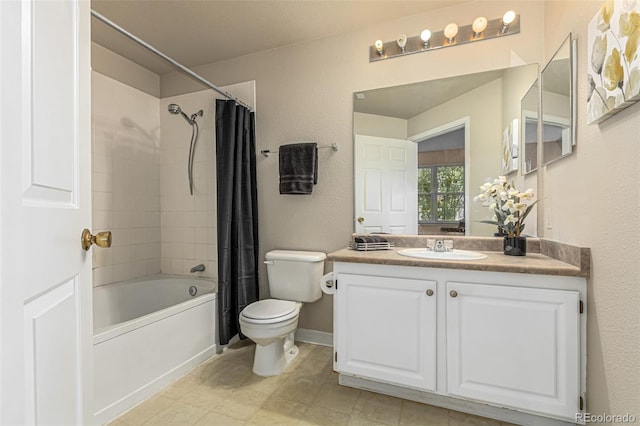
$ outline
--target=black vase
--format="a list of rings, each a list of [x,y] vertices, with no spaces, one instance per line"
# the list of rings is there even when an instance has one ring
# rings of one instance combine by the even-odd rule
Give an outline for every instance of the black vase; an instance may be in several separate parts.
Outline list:
[[[503,246],[505,255],[518,256],[526,256],[526,237],[514,237],[504,236],[504,244]]]

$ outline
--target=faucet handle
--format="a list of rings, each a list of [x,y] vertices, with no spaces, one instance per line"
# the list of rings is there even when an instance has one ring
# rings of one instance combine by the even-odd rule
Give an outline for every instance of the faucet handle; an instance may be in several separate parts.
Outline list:
[[[452,251],[453,249],[453,240],[444,240],[444,247],[446,251]]]

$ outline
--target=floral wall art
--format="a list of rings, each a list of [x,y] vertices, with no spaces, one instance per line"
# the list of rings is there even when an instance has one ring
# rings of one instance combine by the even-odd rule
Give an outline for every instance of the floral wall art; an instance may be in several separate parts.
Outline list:
[[[588,105],[588,124],[599,123],[632,104],[640,99],[640,59],[638,53],[638,47],[640,40],[640,0],[606,0],[596,15],[588,25]]]

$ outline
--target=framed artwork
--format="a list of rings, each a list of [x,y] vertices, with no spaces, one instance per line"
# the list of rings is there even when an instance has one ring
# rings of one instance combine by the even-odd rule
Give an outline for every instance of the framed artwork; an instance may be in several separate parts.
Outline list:
[[[518,119],[513,119],[503,131],[502,154],[502,174],[505,175],[514,172],[518,170],[518,152],[519,134]]]
[[[640,59],[638,54],[640,39],[640,2],[623,0],[606,0],[596,15],[588,25],[588,85],[587,120],[589,124],[599,123],[639,100],[640,100]]]

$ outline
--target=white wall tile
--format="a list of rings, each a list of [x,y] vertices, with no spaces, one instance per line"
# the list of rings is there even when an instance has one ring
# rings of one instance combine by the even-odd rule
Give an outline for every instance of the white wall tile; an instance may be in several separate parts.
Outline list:
[[[104,211],[113,209],[113,194],[110,192],[100,192],[96,191],[92,193],[92,210],[100,210]]]
[[[215,215],[215,149],[214,102],[209,92],[205,91],[159,100],[94,72],[92,89],[94,98],[93,119],[93,156],[94,226],[113,230],[114,245],[109,254],[95,254],[94,273],[96,286],[155,273],[189,274],[189,269],[197,264],[214,265],[217,257],[214,227]],[[171,120],[166,111],[167,103],[178,103],[186,111],[204,109],[205,115],[199,119],[201,130],[195,155],[194,173],[195,181],[195,197],[189,194],[187,174],[187,161],[190,130],[183,120]],[[124,115],[150,134],[163,136],[158,143],[122,124],[120,117]],[[218,276],[216,267],[205,276]]]

